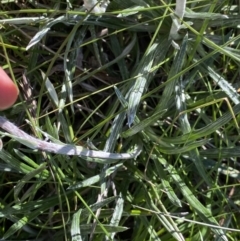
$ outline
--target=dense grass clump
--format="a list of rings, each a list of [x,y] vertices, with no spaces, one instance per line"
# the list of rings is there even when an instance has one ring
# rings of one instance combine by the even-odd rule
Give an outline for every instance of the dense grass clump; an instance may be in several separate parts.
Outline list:
[[[19,87],[19,98],[13,107],[0,113],[0,135],[2,142],[0,157],[1,183],[0,240],[70,240],[74,241],[89,240],[127,240],[132,241],[189,240],[240,240],[240,231],[239,207],[240,203],[239,172],[240,142],[239,117],[240,110],[239,87],[240,52],[239,47],[239,1],[187,1],[183,19],[174,14],[176,1],[165,1],[145,0],[133,1],[113,0],[108,3],[95,1],[22,1],[18,2],[1,0],[0,29],[1,66]],[[173,35],[171,30],[173,21],[177,23],[178,31]],[[94,6],[93,2],[101,5]]]

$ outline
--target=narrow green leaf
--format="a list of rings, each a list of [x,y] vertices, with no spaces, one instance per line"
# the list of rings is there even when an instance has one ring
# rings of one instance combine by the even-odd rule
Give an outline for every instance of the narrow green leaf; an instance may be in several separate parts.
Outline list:
[[[83,209],[79,209],[78,211],[73,214],[72,222],[71,227],[71,233],[72,241],[82,241],[81,235],[80,224],[80,217],[82,210]]]
[[[149,126],[154,123],[161,118],[161,117],[166,111],[167,110],[162,110],[160,111],[155,113],[151,116],[143,120],[136,124],[126,131],[122,133],[121,134],[122,137],[126,138],[134,135],[142,131]]]

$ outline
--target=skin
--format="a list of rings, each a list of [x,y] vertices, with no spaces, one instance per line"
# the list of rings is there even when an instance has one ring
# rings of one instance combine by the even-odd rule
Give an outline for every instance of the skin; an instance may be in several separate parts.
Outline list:
[[[0,110],[4,110],[11,107],[15,102],[17,99],[19,92],[18,88],[17,87],[11,79],[1,67],[0,68]]]

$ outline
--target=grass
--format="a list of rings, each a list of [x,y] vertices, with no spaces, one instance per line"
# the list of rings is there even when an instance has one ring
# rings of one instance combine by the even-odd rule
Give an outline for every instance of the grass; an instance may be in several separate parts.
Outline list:
[[[239,96],[239,2],[235,1],[188,1],[182,28],[179,32],[182,38],[176,41],[180,49],[174,48],[169,37],[172,20],[170,14],[174,12],[175,1],[129,1],[113,0],[103,15],[86,13],[78,1],[33,1],[18,2],[2,0],[0,16],[1,39],[1,65],[17,84],[20,90],[19,100],[12,108],[0,114],[31,136],[20,137],[10,122],[8,129],[2,128],[0,134],[3,144],[0,154],[1,185],[0,214],[0,240],[73,240],[129,240],[134,241],[155,240],[240,240],[239,149],[239,115],[240,111]]]

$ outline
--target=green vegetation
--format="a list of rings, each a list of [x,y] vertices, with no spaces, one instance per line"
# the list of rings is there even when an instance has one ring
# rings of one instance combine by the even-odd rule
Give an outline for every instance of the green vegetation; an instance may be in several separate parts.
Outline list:
[[[239,126],[240,100],[238,92],[240,86],[239,13],[239,0],[188,1],[178,38],[172,42],[169,36],[176,1],[166,0],[112,0],[105,13],[91,13],[84,10],[81,1],[17,1],[1,0],[0,25],[1,65],[18,86],[20,91],[19,99],[11,109],[3,110],[0,114],[31,136],[18,134],[10,122],[8,130],[2,125],[0,136],[3,143],[0,153],[1,186],[0,191],[0,240],[65,241],[99,240],[159,241],[240,240],[240,192],[239,181],[240,133]]]

